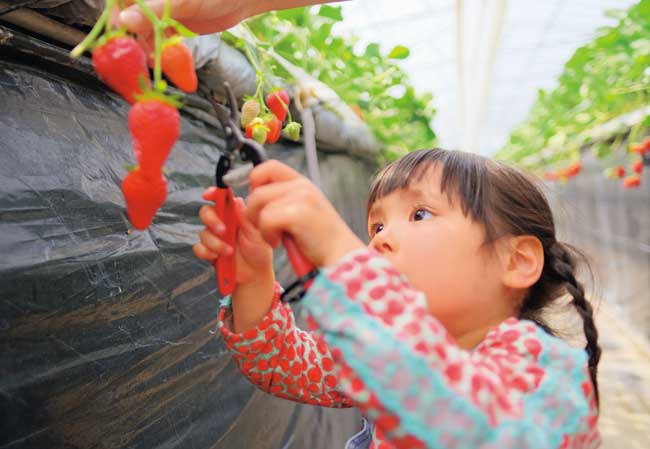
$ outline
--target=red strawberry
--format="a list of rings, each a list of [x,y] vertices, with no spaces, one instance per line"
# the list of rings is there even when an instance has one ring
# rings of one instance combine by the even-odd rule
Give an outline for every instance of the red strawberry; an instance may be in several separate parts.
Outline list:
[[[283,122],[287,116],[288,108],[290,100],[288,94],[283,90],[278,90],[268,94],[265,100],[268,107],[278,119],[281,122]]]
[[[167,186],[166,181],[160,174],[158,178],[146,178],[141,170],[137,169],[128,174],[122,183],[121,188],[125,198],[127,206],[127,213],[130,221],[136,229],[143,230],[147,228],[151,222],[156,212],[165,201],[167,192]]]
[[[577,175],[581,170],[581,163],[582,162],[578,161],[566,168],[563,173],[565,177],[573,177]]]
[[[625,168],[622,166],[617,166],[615,170],[615,174],[617,178],[623,178],[625,175]]]
[[[142,93],[139,80],[143,79],[145,87],[149,87],[150,83],[145,54],[134,38],[126,36],[118,36],[110,39],[94,49],[92,56],[95,71],[106,84],[132,104],[135,102],[135,95]]]
[[[282,129],[282,122],[278,118],[274,116],[269,116],[265,122],[265,125],[268,129],[267,139],[268,143],[272,144],[276,143],[279,139]]]
[[[636,188],[640,186],[640,177],[637,175],[631,175],[627,177],[624,180],[623,184],[626,189]]]
[[[640,174],[642,173],[643,169],[643,160],[638,160],[634,162],[632,168],[635,173]]]
[[[646,151],[649,155],[650,153],[650,138],[646,138],[641,142],[633,144],[630,147],[630,151],[633,152],[637,153],[642,156]]]
[[[169,80],[170,80],[181,90],[189,93],[197,91],[198,82],[193,59],[188,48],[177,39],[171,43],[163,47],[161,63],[163,72]]]
[[[647,137],[643,140],[642,144],[644,148],[644,152],[646,152],[650,153],[650,137]]]
[[[152,98],[139,101],[130,109],[128,121],[130,132],[133,138],[136,159],[144,176],[154,179],[159,178],[162,167],[180,133],[180,117],[176,108],[163,100]]]

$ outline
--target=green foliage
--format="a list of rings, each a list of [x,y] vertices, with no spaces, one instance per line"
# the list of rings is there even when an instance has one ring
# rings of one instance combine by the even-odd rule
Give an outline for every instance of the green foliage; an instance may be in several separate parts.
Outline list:
[[[646,105],[650,94],[650,0],[642,0],[627,11],[613,10],[606,12],[608,16],[618,20],[617,26],[600,28],[597,39],[577,50],[565,66],[557,87],[551,93],[540,89],[537,100],[525,122],[513,131],[507,144],[497,153],[497,158],[508,160],[532,169],[550,165],[560,165],[576,157],[582,145],[588,143],[585,132],[616,117]],[[594,151],[597,156],[605,158],[611,153],[611,147],[599,147]]]
[[[332,33],[333,25],[343,20],[341,7],[325,5],[316,8],[298,8],[264,14],[245,21],[247,26],[258,40],[257,46],[271,48],[280,55],[330,87],[349,105],[360,108],[365,120],[376,136],[385,146],[388,157],[392,157],[405,151],[433,146],[436,136],[430,125],[435,113],[431,94],[416,94],[406,74],[393,61],[409,57],[409,49],[403,46],[397,46],[386,53],[374,42],[359,51],[356,47],[359,40],[355,37],[346,38]],[[283,76],[281,67],[274,67],[275,74]],[[232,35],[224,33],[226,41],[233,39]]]

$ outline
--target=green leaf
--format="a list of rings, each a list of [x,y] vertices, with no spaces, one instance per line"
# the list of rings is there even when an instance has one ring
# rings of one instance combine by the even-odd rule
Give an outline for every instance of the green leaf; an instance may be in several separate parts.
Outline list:
[[[321,5],[318,15],[324,17],[331,19],[338,22],[343,20],[342,12],[342,8],[340,6],[336,7],[331,6],[327,5]]]
[[[400,45],[398,45],[393,48],[388,55],[389,60],[390,59],[397,59],[401,60],[406,58],[410,55],[410,51],[407,47]]]
[[[379,44],[375,43],[369,43],[366,48],[364,55],[368,57],[372,57],[381,58],[380,49]]]

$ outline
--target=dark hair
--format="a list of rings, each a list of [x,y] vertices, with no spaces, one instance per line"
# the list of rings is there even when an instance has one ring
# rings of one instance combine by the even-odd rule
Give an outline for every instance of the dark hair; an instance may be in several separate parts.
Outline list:
[[[583,286],[575,278],[578,257],[586,260],[579,252],[569,245],[557,241],[554,220],[548,201],[534,178],[511,166],[474,154],[458,151],[449,151],[436,148],[411,152],[379,171],[372,184],[368,202],[368,210],[379,199],[396,190],[404,188],[423,179],[431,166],[438,165],[442,170],[440,190],[453,202],[458,201],[464,214],[484,226],[487,246],[506,235],[530,235],[539,239],[543,246],[544,254],[544,266],[539,280],[529,288],[519,310],[519,318],[532,320],[550,334],[555,333],[542,318],[542,311],[567,292],[573,297],[572,304],[582,319],[590,374],[598,402],[597,367],[602,352],[598,343],[598,332],[594,322],[592,307],[585,297]]]

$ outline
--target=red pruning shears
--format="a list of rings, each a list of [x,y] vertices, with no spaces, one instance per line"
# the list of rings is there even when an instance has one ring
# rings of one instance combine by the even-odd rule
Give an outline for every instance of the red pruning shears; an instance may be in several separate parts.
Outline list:
[[[239,108],[229,83],[224,82],[227,106],[220,104],[210,95],[209,100],[223,128],[226,147],[224,152],[220,157],[216,166],[215,181],[216,185],[207,189],[203,195],[204,199],[215,203],[216,212],[227,229],[221,239],[235,249],[239,223],[236,216],[234,199],[231,186],[242,186],[247,184],[249,172],[253,167],[241,167],[233,169],[235,162],[235,154],[238,153],[241,161],[251,163],[255,166],[267,160],[266,152],[263,146],[254,140],[246,138],[239,127]],[[296,282],[287,288],[283,295],[283,300],[289,302],[300,298],[311,284],[313,278],[318,272],[299,250],[291,236],[284,234],[282,241],[290,262],[298,278]],[[218,287],[221,295],[227,295],[232,293],[236,280],[236,258],[234,253],[228,256],[220,256],[215,263]],[[303,287],[297,296],[290,297],[289,293],[293,292],[298,287]]]

